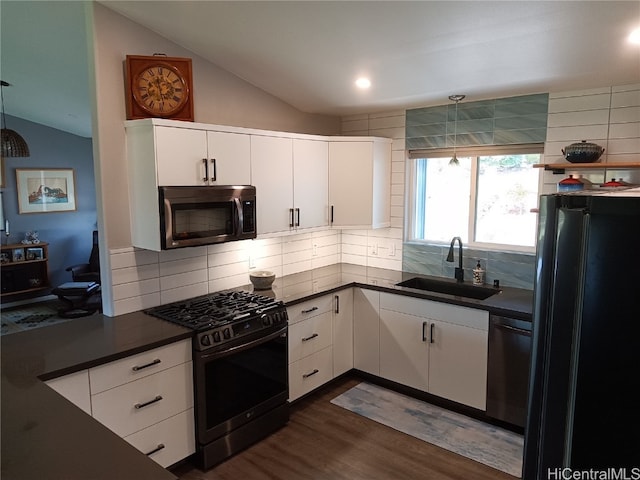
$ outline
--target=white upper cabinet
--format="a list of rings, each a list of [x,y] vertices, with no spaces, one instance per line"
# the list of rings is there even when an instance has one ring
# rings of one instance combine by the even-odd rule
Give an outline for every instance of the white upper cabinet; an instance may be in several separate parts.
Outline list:
[[[293,225],[293,196],[292,139],[288,138],[251,135],[251,173],[253,184],[256,188],[257,204],[257,226],[259,234],[288,231]]]
[[[328,142],[319,140],[293,139],[293,192],[294,224],[295,228],[310,228],[328,226]]]
[[[202,130],[195,130],[180,128],[158,126],[154,129],[155,153],[155,160],[157,171],[157,186],[206,185],[205,166],[207,159],[207,145],[206,132]]]
[[[272,233],[324,226],[328,226],[328,146],[326,141],[292,138],[251,135],[251,176],[257,192],[257,217],[258,233]]]
[[[156,156],[159,186],[202,185],[247,185],[251,184],[250,167],[250,135],[159,126],[155,130]]]
[[[131,177],[137,184],[146,183],[152,188],[163,186],[234,185],[251,185],[250,159],[250,134],[207,130],[203,128],[188,128],[184,126],[159,125],[146,121],[133,121],[127,127],[127,142]]]
[[[251,169],[250,165],[251,155],[251,149],[250,136],[245,134],[207,131],[208,158],[209,164],[208,168],[209,180],[209,185],[251,185]]]
[[[329,144],[329,187],[330,221],[333,226],[345,228],[381,228],[390,226],[391,143],[391,139],[370,137],[342,138],[333,137]]]

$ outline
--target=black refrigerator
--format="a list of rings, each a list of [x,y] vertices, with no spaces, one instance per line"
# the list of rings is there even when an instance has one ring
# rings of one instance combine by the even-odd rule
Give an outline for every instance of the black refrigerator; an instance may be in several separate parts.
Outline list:
[[[532,352],[529,383],[528,413],[525,434],[523,480],[562,478],[560,472],[602,471],[617,475],[605,478],[640,478],[640,322],[640,187],[616,191],[587,191],[579,193],[543,195],[540,202],[532,333]]]

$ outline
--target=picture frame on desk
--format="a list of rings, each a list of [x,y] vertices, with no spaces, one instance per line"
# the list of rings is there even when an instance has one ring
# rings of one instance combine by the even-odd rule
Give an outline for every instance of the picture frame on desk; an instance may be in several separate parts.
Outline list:
[[[16,248],[12,250],[12,262],[21,262],[25,260],[23,248]]]
[[[16,170],[16,179],[19,214],[32,213],[41,213],[75,211],[76,207],[75,177],[73,169],[49,169],[25,168]]]
[[[26,260],[43,260],[44,258],[44,252],[43,248],[39,247],[28,247],[25,254]]]

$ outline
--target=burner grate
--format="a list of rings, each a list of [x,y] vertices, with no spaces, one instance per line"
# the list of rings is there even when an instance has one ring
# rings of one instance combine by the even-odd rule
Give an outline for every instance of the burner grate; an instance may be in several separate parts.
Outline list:
[[[200,330],[231,323],[255,314],[262,308],[281,303],[269,297],[245,291],[224,291],[163,305],[146,310],[145,313],[196,330]]]

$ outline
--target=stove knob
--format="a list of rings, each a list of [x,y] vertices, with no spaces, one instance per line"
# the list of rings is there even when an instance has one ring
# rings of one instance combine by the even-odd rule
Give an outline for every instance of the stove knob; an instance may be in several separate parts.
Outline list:
[[[223,335],[225,339],[229,339],[231,336],[231,334],[229,328],[225,328],[223,332]]]
[[[214,331],[213,334],[213,338],[214,342],[220,342],[221,338],[220,336],[220,332],[218,331]]]
[[[265,314],[262,316],[262,320],[263,326],[268,326],[272,325],[273,321],[271,317],[269,315]]]
[[[211,346],[211,339],[209,335],[204,335],[200,338],[200,342],[202,346]]]

